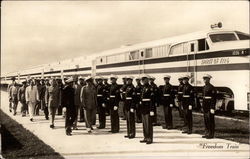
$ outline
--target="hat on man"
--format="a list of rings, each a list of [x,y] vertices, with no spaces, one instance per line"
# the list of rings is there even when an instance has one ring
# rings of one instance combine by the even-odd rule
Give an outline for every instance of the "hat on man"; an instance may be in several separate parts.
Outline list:
[[[64,82],[69,83],[74,82],[74,81],[73,77],[71,77]]]
[[[99,80],[104,78],[100,76],[95,76],[95,79]]]
[[[121,78],[123,79],[127,79],[129,77],[125,76],[123,77]]]
[[[169,75],[164,75],[164,77],[162,78],[166,79],[166,78],[170,79],[172,77]]]
[[[110,79],[118,79],[118,77],[117,76],[112,74],[110,77]]]
[[[28,82],[25,80],[21,82],[23,83],[21,84],[26,84]]]
[[[93,77],[91,76],[87,76],[85,80],[88,81],[91,79],[93,79]]]
[[[212,77],[212,76],[208,74],[204,74],[203,77],[203,78],[207,78],[211,79]]]
[[[135,78],[132,76],[128,76],[127,79],[129,79],[133,80]]]
[[[83,76],[79,76],[78,80],[79,79],[80,80],[84,80],[84,77]]]
[[[108,78],[109,77],[105,76],[104,75],[103,80],[108,80]]]
[[[146,78],[148,79],[152,76],[146,75],[148,74],[143,74],[141,77],[142,80]]]
[[[190,76],[187,74],[182,77],[184,79],[190,79]]]
[[[11,77],[12,82],[13,81],[17,79],[15,77]]]
[[[138,76],[134,79],[139,80],[141,80],[141,78],[142,77]]]
[[[150,75],[149,79],[155,80],[155,77],[151,76]]]

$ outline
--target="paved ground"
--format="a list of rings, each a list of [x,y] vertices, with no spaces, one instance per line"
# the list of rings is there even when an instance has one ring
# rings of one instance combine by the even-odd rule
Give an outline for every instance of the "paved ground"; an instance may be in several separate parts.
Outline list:
[[[66,136],[64,128],[64,119],[60,116],[56,116],[56,124],[53,130],[49,128],[49,122],[45,120],[43,116],[36,116],[34,122],[30,122],[28,117],[21,117],[20,115],[14,116],[8,112],[8,106],[7,97],[5,92],[1,92],[1,109],[8,114],[15,120],[20,123],[46,143],[52,147],[63,156],[66,158],[131,158],[132,156],[135,158],[183,158],[181,157],[190,158],[212,157],[217,158],[249,158],[249,145],[243,144],[221,139],[213,139],[209,140],[201,138],[201,135],[197,134],[187,135],[188,134],[183,134],[178,130],[167,130],[163,129],[159,126],[154,128],[154,143],[150,145],[139,143],[142,138],[142,124],[136,124],[136,130],[137,134],[135,139],[125,139],[124,136],[126,133],[126,126],[125,121],[121,120],[121,131],[117,134],[112,134],[108,132],[110,129],[110,119],[107,120],[107,129],[103,129],[101,130],[95,129],[91,135],[87,133],[83,123],[79,123],[79,130],[73,131],[72,136]]]

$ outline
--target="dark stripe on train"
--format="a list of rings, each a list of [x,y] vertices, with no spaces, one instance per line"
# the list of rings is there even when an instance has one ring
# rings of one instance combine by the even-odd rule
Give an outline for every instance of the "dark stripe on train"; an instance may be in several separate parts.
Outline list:
[[[165,68],[147,69],[144,70],[144,74],[145,72],[146,74],[150,73],[169,73],[188,72],[194,72],[195,68],[196,70],[196,72],[211,71],[221,71],[246,70],[250,70],[250,64],[248,63],[241,63],[239,64],[232,64],[214,65],[199,66],[193,67],[181,67]],[[143,73],[143,72],[142,70],[129,70],[127,71],[106,72],[98,72],[95,74],[100,75],[107,75],[114,74],[118,75],[129,74],[139,74]]]
[[[108,64],[100,65],[96,66],[97,69],[110,68],[117,67],[121,67],[137,65],[142,64],[151,64],[169,62],[175,62],[180,61],[193,60],[194,58],[198,60],[203,59],[211,58],[226,57],[242,56],[246,56],[250,54],[249,51],[249,49],[244,49],[244,54],[236,55],[235,56],[235,51],[243,51],[241,50],[235,50],[221,51],[205,53],[192,54],[187,56],[187,55],[164,57],[157,58],[153,59],[146,59],[139,61],[131,61],[119,63]]]

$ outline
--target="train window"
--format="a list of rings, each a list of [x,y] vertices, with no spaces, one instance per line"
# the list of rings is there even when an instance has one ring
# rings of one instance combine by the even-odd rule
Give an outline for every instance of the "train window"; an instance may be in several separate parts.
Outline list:
[[[146,49],[146,51],[145,58],[149,58],[153,56],[152,48],[150,48]]]
[[[234,33],[222,33],[218,34],[213,34],[209,35],[209,36],[211,40],[211,41],[215,43],[216,42],[231,41],[236,41],[237,39]]]
[[[101,64],[103,61],[102,57],[100,60]]]
[[[191,46],[190,51],[193,52],[194,52],[194,43],[191,43]]]
[[[144,55],[144,52],[142,50],[141,52],[141,57],[145,56]]]
[[[129,60],[134,60],[139,59],[139,51],[137,50],[135,51],[131,51],[129,55]]]
[[[175,45],[171,47],[170,54],[171,55],[178,54],[182,54],[183,52],[183,43],[181,43],[176,45]]]
[[[209,47],[207,43],[206,39],[199,39],[198,42],[198,51],[202,51],[210,49],[209,48]]]
[[[246,34],[241,33],[237,33],[237,37],[238,36],[240,40],[249,40],[250,38],[250,36]]]

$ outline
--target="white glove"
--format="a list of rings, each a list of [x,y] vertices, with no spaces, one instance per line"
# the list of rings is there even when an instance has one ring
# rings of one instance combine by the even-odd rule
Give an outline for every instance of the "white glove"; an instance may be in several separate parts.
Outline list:
[[[155,106],[158,107],[158,104],[156,103],[155,102]]]
[[[215,110],[214,109],[210,109],[210,113],[213,114],[215,113]]]
[[[142,104],[141,100],[140,103],[141,104]]]
[[[117,110],[119,108],[116,106],[114,106],[114,110]]]
[[[152,111],[150,111],[150,116],[154,116],[154,112]]]
[[[170,104],[170,107],[173,107],[173,104]]]
[[[64,112],[66,112],[66,108],[64,106],[62,110]]]
[[[188,109],[191,110],[192,110],[192,105],[189,105]]]
[[[132,107],[130,110],[131,113],[134,113],[134,109]]]
[[[104,107],[106,107],[105,103],[102,103],[102,107],[106,108]]]

